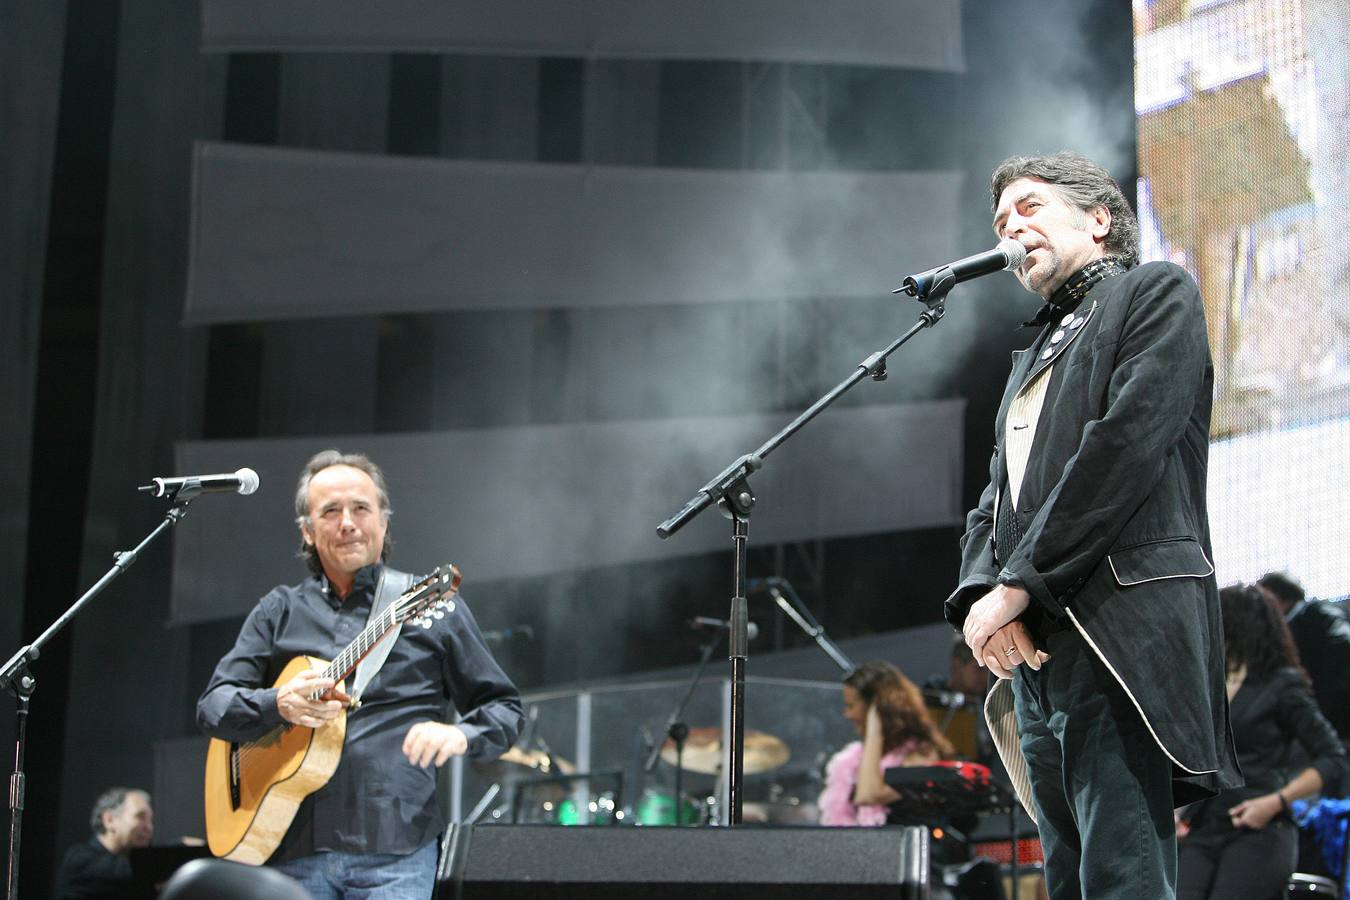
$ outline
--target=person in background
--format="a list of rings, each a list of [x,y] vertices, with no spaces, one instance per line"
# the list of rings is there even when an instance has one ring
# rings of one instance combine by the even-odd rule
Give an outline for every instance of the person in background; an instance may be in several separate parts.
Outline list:
[[[970,759],[988,767],[1006,783],[1006,777],[983,715],[983,705],[989,684],[989,673],[974,660],[962,636],[956,635],[952,642],[946,675],[932,674],[923,685],[924,698],[939,730],[951,741],[958,757]]]
[[[889,817],[888,805],[901,799],[884,781],[884,769],[900,766],[925,766],[953,756],[953,748],[931,721],[919,689],[894,666],[885,662],[866,662],[847,675],[843,683],[843,716],[851,722],[861,739],[848,744],[831,758],[826,769],[826,783],[818,800],[821,824],[835,826],[877,826],[886,824]]]
[[[1217,796],[1191,805],[1179,814],[1190,827],[1178,853],[1178,900],[1279,899],[1297,862],[1298,831],[1289,809],[1292,801],[1318,793],[1324,785],[1337,779],[1345,768],[1346,754],[1333,728],[1317,708],[1291,635],[1276,606],[1255,586],[1233,585],[1220,591],[1227,663],[1227,685],[1236,750],[1247,785],[1225,790]],[[1311,766],[1293,762],[1300,747],[1311,761]]]
[[[1350,738],[1350,620],[1341,604],[1307,598],[1301,585],[1286,573],[1273,572],[1263,576],[1256,584],[1276,605],[1287,624],[1304,667],[1311,681],[1314,695],[1323,714],[1337,731],[1343,742]]]
[[[949,674],[944,689],[957,692],[982,701],[988,689],[989,673],[975,661],[965,644],[963,637],[958,635],[953,640],[949,662]]]
[[[58,885],[58,896],[63,900],[79,898],[132,898],[132,872],[129,856],[130,849],[149,846],[154,835],[154,818],[150,795],[144,790],[113,786],[98,797],[92,809],[90,821],[92,836],[89,840],[71,847],[66,853],[61,866]]]

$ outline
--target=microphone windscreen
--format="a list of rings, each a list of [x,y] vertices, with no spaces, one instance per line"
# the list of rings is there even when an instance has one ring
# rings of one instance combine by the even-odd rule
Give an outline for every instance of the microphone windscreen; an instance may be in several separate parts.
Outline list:
[[[997,244],[997,249],[1002,250],[1008,261],[1004,267],[1004,271],[1013,271],[1021,267],[1025,260],[1027,253],[1025,247],[1019,242],[1011,238],[1005,238]]]
[[[233,474],[241,481],[237,492],[244,495],[249,495],[253,493],[258,489],[260,482],[258,474],[250,468],[245,467],[238,470]]]

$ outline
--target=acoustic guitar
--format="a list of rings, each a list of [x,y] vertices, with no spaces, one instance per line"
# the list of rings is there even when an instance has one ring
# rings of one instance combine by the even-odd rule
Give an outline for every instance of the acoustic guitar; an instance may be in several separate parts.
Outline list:
[[[285,723],[254,742],[240,743],[211,738],[205,769],[205,815],[208,847],[215,856],[246,864],[261,865],[273,854],[289,827],[303,799],[327,783],[338,766],[345,737],[346,709],[317,729]],[[324,667],[324,676],[335,681],[339,690],[364,657],[403,622],[411,620],[429,627],[431,618],[440,618],[453,607],[453,598],[462,578],[456,566],[446,564],[418,580],[401,596],[380,612],[332,662],[299,655],[288,663],[273,684],[280,687],[305,669]]]

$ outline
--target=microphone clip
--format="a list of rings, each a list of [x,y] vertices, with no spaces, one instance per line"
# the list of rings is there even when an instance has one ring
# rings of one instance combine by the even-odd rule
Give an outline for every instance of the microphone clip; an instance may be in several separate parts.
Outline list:
[[[945,316],[945,301],[950,291],[957,283],[957,277],[951,266],[945,266],[932,273],[930,277],[919,281],[909,277],[905,283],[905,292],[924,303],[926,308],[919,317],[929,328],[935,325]]]
[[[905,279],[903,289],[906,294],[924,303],[930,310],[941,306],[946,296],[957,283],[957,277],[951,266],[947,265],[918,276],[910,276]]]

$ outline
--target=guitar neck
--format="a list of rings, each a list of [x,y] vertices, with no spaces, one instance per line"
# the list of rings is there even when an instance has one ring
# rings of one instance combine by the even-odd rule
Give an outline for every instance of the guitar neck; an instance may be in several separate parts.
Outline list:
[[[415,582],[409,590],[384,608],[362,631],[324,670],[325,677],[338,681],[346,680],[372,648],[400,623],[440,603],[443,597],[455,594],[461,579],[460,571],[452,564],[446,564]]]
[[[340,682],[348,678],[360,662],[365,657],[378,641],[387,635],[397,624],[394,605],[387,607],[372,621],[361,632],[328,666],[324,672],[324,676]]]

